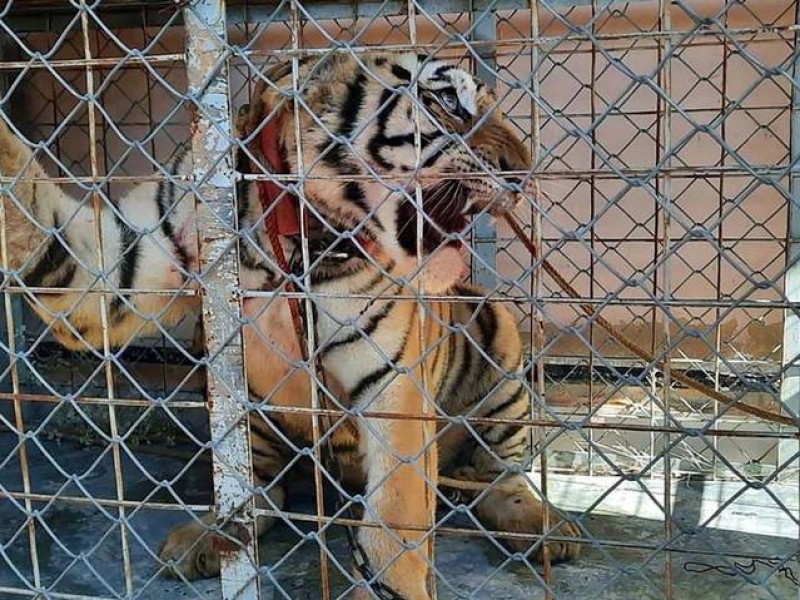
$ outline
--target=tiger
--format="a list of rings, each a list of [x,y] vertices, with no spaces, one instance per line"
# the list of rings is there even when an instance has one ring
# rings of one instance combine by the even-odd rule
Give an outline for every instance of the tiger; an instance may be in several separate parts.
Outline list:
[[[337,402],[355,414],[374,412],[383,418],[356,416],[354,426],[331,429],[329,440],[345,486],[361,491],[365,517],[388,526],[359,528],[357,538],[379,582],[403,599],[430,599],[427,529],[433,525],[425,467],[433,463],[440,475],[497,484],[466,493],[463,501],[488,530],[541,533],[557,538],[534,543],[518,538],[503,541],[511,550],[558,560],[576,557],[581,546],[579,524],[551,510],[546,531],[543,505],[529,484],[531,428],[514,422],[530,416],[531,401],[522,341],[512,313],[501,303],[488,301],[480,288],[463,283],[466,263],[460,240],[473,215],[513,209],[522,194],[531,192],[531,156],[485,84],[454,63],[412,53],[378,53],[367,56],[339,55],[301,59],[297,74],[287,62],[268,70],[241,120],[230,150],[240,175],[237,186],[240,280],[243,290],[277,290],[284,278],[267,234],[258,183],[245,175],[269,172],[251,145],[271,119],[287,173],[304,173],[302,192],[320,233],[307,276],[311,283],[318,363]],[[197,214],[206,208],[193,192],[191,154],[179,152],[156,181],[143,181],[119,199],[102,198],[98,224],[89,197],[98,190],[86,187],[86,198],[74,198],[52,181],[13,125],[4,118],[0,128],[0,174],[3,178],[2,211],[5,245],[2,258],[4,277],[29,287],[58,289],[25,296],[59,342],[69,349],[124,347],[137,337],[167,328],[198,307],[198,294],[150,294],[136,291],[199,288]],[[255,504],[276,511],[285,509],[289,466],[313,441],[313,427],[308,412],[280,409],[310,406],[311,377],[296,366],[304,354],[286,297],[261,295],[242,300],[242,321]],[[158,551],[170,575],[188,580],[220,574],[221,534],[208,531],[216,518],[210,513],[172,529]],[[281,249],[301,273],[302,240],[282,235]],[[101,283],[116,291],[104,308],[96,288]],[[440,416],[436,421],[388,418],[427,412]],[[274,517],[259,517],[256,524],[259,537],[275,523]],[[418,196],[424,216],[422,243],[417,241]],[[296,76],[303,91],[294,99],[285,93]],[[419,293],[439,295],[439,299],[419,302]],[[466,417],[500,420],[467,424]]]

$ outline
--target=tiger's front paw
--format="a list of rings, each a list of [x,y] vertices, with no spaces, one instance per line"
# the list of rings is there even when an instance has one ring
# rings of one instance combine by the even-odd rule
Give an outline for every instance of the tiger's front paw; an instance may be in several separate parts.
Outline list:
[[[539,545],[534,555],[537,561],[543,561],[545,544],[549,553],[550,560],[556,562],[575,558],[579,554],[581,545],[578,540],[581,536],[580,529],[553,509],[550,510],[548,531],[544,532],[544,506],[525,483],[515,486],[497,486],[501,489],[490,491],[478,506],[479,516],[492,528],[504,532],[540,534],[545,533],[550,537],[566,538],[561,540],[546,540],[544,544]],[[518,538],[503,538],[501,542],[514,552],[526,552],[538,541]]]
[[[159,552],[159,557],[167,566],[167,575],[174,578],[183,578],[189,580],[214,577],[220,574],[220,547],[221,535],[209,532],[206,522],[208,518],[204,517],[202,522],[193,521],[177,527],[170,531]]]

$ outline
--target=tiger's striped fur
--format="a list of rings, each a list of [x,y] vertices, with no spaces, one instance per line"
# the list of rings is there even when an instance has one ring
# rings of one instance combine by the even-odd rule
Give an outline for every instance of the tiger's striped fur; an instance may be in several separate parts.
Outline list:
[[[322,367],[340,403],[355,410],[406,415],[421,414],[427,401],[439,415],[519,419],[530,413],[530,398],[523,380],[521,343],[511,314],[501,304],[483,301],[480,290],[458,283],[464,268],[462,254],[447,237],[465,228],[469,214],[513,205],[525,177],[494,175],[500,172],[530,173],[530,156],[495,108],[491,94],[468,74],[447,63],[405,54],[302,62],[303,108],[297,115],[276,90],[290,88],[290,71],[282,65],[269,75],[276,87],[266,87],[257,97],[246,132],[255,137],[261,126],[255,116],[272,115],[281,120],[280,140],[292,172],[306,171],[305,194],[331,232],[354,232],[371,243],[369,253],[357,252],[345,260],[317,259],[311,274]],[[123,289],[110,303],[110,344],[121,347],[140,334],[169,325],[193,308],[194,300],[126,291],[137,289],[169,289],[192,285],[197,266],[196,211],[204,209],[181,178],[190,173],[190,157],[181,155],[170,166],[172,177],[161,184],[142,184],[101,215],[105,272],[111,286]],[[438,460],[439,472],[490,481],[525,461],[529,430],[517,425],[470,425],[440,422],[437,430],[424,420],[358,419],[358,440],[345,428],[336,429],[332,442],[350,484],[367,486],[368,514],[389,523],[428,526],[432,518],[423,501],[428,490],[421,469],[422,460]],[[0,174],[16,178],[3,196],[10,276],[36,286],[82,289],[96,283],[100,276],[93,209],[40,178],[44,172],[27,147],[3,124],[0,128]],[[250,421],[253,464],[262,504],[282,508],[285,500],[284,468],[312,438],[308,414],[281,412],[280,407],[308,406],[310,394],[308,374],[292,366],[301,356],[286,300],[251,298],[243,303],[247,377],[254,408]],[[413,528],[388,531],[363,527],[359,538],[384,581],[407,599],[427,598],[423,536]],[[65,346],[78,349],[103,346],[98,295],[76,291],[33,296],[30,302]],[[255,184],[243,182],[238,189],[242,288],[270,289],[278,279]],[[480,494],[474,509],[490,529],[542,531],[542,507],[518,473],[505,477],[519,486]],[[174,572],[188,578],[214,575],[220,567],[217,547],[201,522],[194,521],[171,532],[160,555],[174,562]],[[426,215],[423,269],[418,268],[412,188],[420,180]],[[422,290],[471,297],[475,300],[425,302],[398,298]],[[421,153],[418,160],[412,121],[412,81],[418,86]],[[577,544],[551,544],[556,559],[576,554]],[[417,550],[403,550],[394,534],[421,544]],[[558,533],[577,535],[575,526],[563,522]],[[296,126],[303,132],[302,153],[297,153]],[[294,241],[283,239],[287,255],[297,251]],[[435,435],[438,442],[426,450],[425,437]],[[268,529],[269,519],[259,520],[259,531]],[[489,170],[488,177],[464,175]]]

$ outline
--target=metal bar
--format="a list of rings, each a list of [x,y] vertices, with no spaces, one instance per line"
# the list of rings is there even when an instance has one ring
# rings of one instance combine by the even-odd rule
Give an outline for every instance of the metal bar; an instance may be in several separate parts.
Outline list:
[[[589,262],[589,297],[595,297],[596,291],[595,273],[597,261],[594,257],[596,252],[596,229],[595,225],[597,212],[597,185],[596,178],[592,177],[590,181],[590,219],[591,225],[589,245],[592,256]],[[590,79],[590,122],[596,122],[598,109],[598,95],[596,89],[597,76],[598,72],[597,66],[598,54],[596,46],[592,43],[591,52]],[[589,388],[588,395],[590,416],[594,412],[595,384],[595,352],[590,351],[588,360],[589,378]],[[590,475],[594,473],[595,447],[594,429],[590,429],[588,433],[588,467]],[[596,0],[592,4],[592,16],[591,21],[592,35],[596,37],[597,33],[596,25],[597,13]],[[593,321],[589,326],[589,338],[590,346],[594,349],[597,338],[597,332]],[[593,151],[590,157],[590,167],[593,172],[597,169],[597,153]],[[592,150],[597,146],[597,129],[593,127],[590,136]]]
[[[123,507],[135,510],[141,510],[144,502],[137,500],[121,500],[106,498],[59,495],[57,497],[47,494],[7,491],[0,490],[0,498],[12,498],[45,503],[62,502],[66,504],[91,505],[110,507]],[[197,512],[213,510],[213,506],[202,504],[174,504],[150,501],[148,500],[145,505],[148,510],[160,510],[190,512]]]
[[[436,519],[438,472],[438,450],[435,439],[435,429],[431,429],[432,421],[423,421],[422,431],[423,447],[423,468],[425,476],[425,495],[424,499],[429,526],[434,528],[424,541],[426,558],[428,563],[426,587],[432,599],[437,598],[437,586],[435,560]],[[412,97],[411,107],[414,136],[414,150],[415,154],[414,171],[419,172],[422,162],[422,154],[419,103],[420,96],[416,76],[409,90]],[[414,183],[415,202],[418,208],[416,216],[416,249],[418,265],[421,270],[424,258],[423,231],[424,226],[422,185],[418,179]],[[423,417],[428,417],[435,413],[433,405],[436,399],[427,393],[429,377],[428,368],[428,360],[422,360],[419,368],[421,395],[421,411]],[[420,324],[418,336],[421,355],[426,356],[431,351],[428,344],[427,327],[428,307],[424,301],[418,303],[417,314]],[[407,0],[409,40],[412,45],[418,42],[417,21],[419,13],[425,18],[430,18],[424,9],[419,8],[414,0]]]
[[[662,293],[664,299],[672,299],[672,275],[669,265],[674,262],[670,260],[672,233],[671,207],[673,200],[672,181],[669,172],[659,177],[662,188],[659,195],[663,203],[660,211],[663,224],[662,238],[655,241],[661,246],[662,268]],[[669,433],[664,433],[662,441],[664,488],[663,500],[664,514],[664,535],[669,542],[673,539],[672,506],[671,437]],[[661,38],[661,47],[658,55],[659,65],[659,84],[667,97],[671,97],[673,86],[672,55],[673,37]],[[665,156],[661,162],[666,165],[672,165],[673,120],[671,103],[660,99],[662,113],[661,140]],[[665,424],[670,421],[671,363],[672,353],[668,351],[664,356],[662,389],[663,407],[661,417]],[[673,599],[672,555],[667,551],[664,556],[663,579],[662,583],[666,600]],[[672,7],[671,0],[659,0],[659,10],[658,29],[672,30]],[[670,319],[663,319],[664,346],[669,347],[671,340]]]
[[[420,420],[434,421],[442,423],[467,423],[477,425],[520,425],[532,427],[572,429],[578,426],[582,429],[591,429],[603,431],[649,432],[653,430],[659,433],[672,433],[689,437],[712,436],[752,439],[760,439],[795,440],[800,439],[800,433],[789,431],[777,431],[766,429],[762,431],[697,427],[680,427],[640,425],[627,422],[614,422],[608,423],[596,422],[584,423],[583,415],[566,414],[564,421],[533,418],[523,419],[510,419],[471,417],[448,417],[436,415],[406,415],[376,411],[362,411],[359,415],[370,419],[415,421]],[[337,409],[314,409],[303,407],[273,406],[269,412],[279,414],[318,416],[338,418],[349,415],[349,412]],[[720,419],[718,421],[741,425],[749,425],[753,422],[744,417]],[[688,415],[686,420],[697,421],[698,415]],[[630,419],[635,418],[643,421],[645,417],[633,417],[626,415]],[[553,407],[553,412],[558,412],[557,407]]]
[[[531,415],[534,419],[542,420],[547,410],[543,354],[546,343],[545,330],[545,316],[542,311],[531,305],[531,315],[530,356],[534,367],[531,371],[531,388],[533,392]],[[531,53],[532,134],[532,161],[535,170],[542,158],[543,148],[541,140],[542,128],[542,119],[540,105],[542,101],[540,73],[540,65],[541,55],[538,47],[534,46]],[[538,441],[546,438],[547,432],[541,427],[535,431],[537,441],[532,440],[534,451],[539,451],[539,487],[542,497],[542,532],[549,535],[552,519],[548,497],[548,447],[538,448]],[[544,286],[544,273],[542,261],[538,261],[534,255],[530,252],[531,280],[531,297],[540,297]],[[543,230],[542,211],[535,204],[531,208],[531,236],[536,247],[541,249]],[[545,543],[542,552],[546,600],[552,599],[552,565],[548,547]],[[532,0],[530,15],[531,38],[538,41],[540,33],[540,0]],[[539,198],[534,198],[534,202],[538,202]]]
[[[223,0],[193,0],[185,9],[188,90],[197,111],[192,137],[193,170],[198,210],[199,265],[203,274],[202,307],[204,342],[208,359],[207,388],[212,446],[216,517],[221,520],[237,522],[243,530],[249,532],[238,551],[221,553],[222,595],[224,599],[255,599],[260,596],[255,543],[256,532],[253,514],[253,484],[246,405],[247,391],[243,362],[238,262],[236,239],[236,184],[231,153],[232,133],[227,57],[227,27]]]
[[[800,306],[800,301],[773,301],[767,300],[725,299],[718,301],[692,298],[667,300],[611,297],[604,298],[581,298],[581,304],[600,304],[612,306],[630,306],[668,308],[675,307],[735,308],[782,309],[797,310]],[[492,302],[518,304],[530,303],[533,299],[542,304],[574,304],[574,299],[556,296],[537,295],[511,297],[505,296],[491,296]],[[446,296],[431,294],[422,294],[413,296],[406,294],[388,294],[381,297],[385,299],[416,301],[423,300],[445,302],[460,302],[469,301],[469,297],[456,295]],[[242,296],[246,298],[255,297],[267,298],[274,297],[303,297],[303,292],[283,292],[252,290],[241,291]],[[371,299],[369,295],[361,293],[348,294],[348,298],[361,299]],[[318,298],[337,297],[335,293],[317,293]],[[754,361],[761,364],[767,364],[767,361]],[[733,362],[740,362],[734,359]]]
[[[497,285],[497,230],[493,219],[486,215],[480,215],[474,221],[472,228],[474,254],[476,258],[472,258],[472,281],[483,288],[494,289]],[[483,42],[497,40],[497,17],[494,9],[481,10],[476,2],[471,2],[471,9],[470,13],[472,25],[470,41]],[[491,44],[487,46],[476,46],[476,51],[482,60],[474,60],[478,77],[490,88],[494,88],[497,83],[496,71],[497,65],[494,55],[494,48]]]
[[[716,323],[714,341],[714,389],[721,392],[722,350],[722,311],[717,306],[714,319]],[[722,46],[722,79],[719,112],[724,112],[727,101],[728,87],[728,67],[731,54],[727,41]],[[726,180],[724,172],[720,172],[719,182],[718,205],[717,213],[719,223],[715,238],[720,241],[724,239],[724,220],[725,184]],[[722,276],[723,265],[722,258],[722,253],[718,253],[715,262],[715,284],[717,301],[721,300]],[[712,477],[716,479],[719,467],[718,454],[718,438],[712,438],[712,446],[714,453],[712,457]],[[720,125],[720,135],[723,140],[727,140],[727,119]],[[725,148],[721,145],[720,152],[719,165],[724,166],[727,153]],[[717,419],[721,408],[718,400],[714,400],[714,414]],[[727,11],[724,17],[727,26],[728,17]]]
[[[97,110],[95,96],[94,68],[88,64],[85,68],[86,94],[85,102],[88,115],[90,169],[93,177],[98,177],[100,172],[98,152],[99,141],[97,137]],[[99,296],[103,343],[105,381],[107,397],[112,400],[115,396],[115,386],[110,339],[110,319],[107,293],[102,292]],[[124,501],[124,478],[116,409],[113,403],[109,403],[107,407],[109,422],[116,494],[119,501]],[[94,223],[94,233],[97,256],[97,265],[101,273],[106,273],[105,248],[103,226],[103,215],[104,205],[99,190],[95,189],[91,194]],[[126,594],[131,597],[133,591],[133,572],[125,511],[124,506],[119,506],[118,511],[122,559]],[[80,1],[80,19],[84,58],[91,61],[93,55],[92,48],[92,31],[89,25],[89,14],[90,9],[85,0]],[[103,292],[107,290],[107,282],[104,277],[101,286]]]
[[[297,167],[296,177],[303,183],[300,187],[300,215],[301,249],[303,269],[306,274],[304,281],[305,289],[310,291],[303,296],[305,308],[306,347],[304,355],[308,357],[316,356],[316,342],[315,307],[312,299],[311,258],[306,227],[307,221],[308,201],[305,191],[305,163],[303,155],[303,134],[301,122],[301,115],[304,109],[300,102],[301,95],[304,91],[300,81],[300,61],[296,55],[292,60],[292,89],[294,93],[292,103],[293,129],[295,140],[295,156]],[[315,508],[318,516],[323,516],[325,512],[323,462],[320,441],[322,432],[320,420],[321,397],[316,378],[310,378],[310,393],[312,436],[314,450],[313,459],[313,471]],[[320,523],[318,530],[319,539],[320,581],[322,600],[331,600],[330,568],[326,532]],[[291,2],[291,45],[293,50],[302,49],[302,33],[301,12],[297,0]],[[317,365],[318,373],[323,366]],[[328,427],[332,427],[333,423],[329,420]],[[328,389],[322,393],[331,393]]]
[[[591,54],[591,47],[596,46],[595,41],[602,42],[604,50],[611,52],[632,50],[630,44],[615,44],[607,42],[637,41],[635,51],[657,50],[660,39],[685,33],[680,31],[654,31],[650,32],[599,34],[593,38],[587,35],[575,34],[571,33],[563,36],[541,36],[534,42],[530,38],[508,37],[500,39],[478,39],[465,42],[460,40],[434,43],[422,42],[411,44],[389,44],[377,46],[361,45],[348,46],[348,52],[355,54],[367,54],[416,50],[421,51],[438,51],[450,49],[463,49],[467,44],[473,49],[490,47],[495,48],[495,58],[506,56],[517,56],[519,51],[529,47],[536,46],[545,49],[548,56]],[[766,31],[749,29],[733,30],[725,36],[725,40],[746,38],[748,45],[769,44],[779,40],[790,42],[794,31],[793,27],[777,31],[770,30],[768,36]],[[298,49],[281,48],[268,51],[252,50],[248,55],[253,59],[287,58],[323,55],[331,52],[329,47],[310,47]],[[711,29],[706,31],[699,31],[695,34],[700,40],[692,43],[692,47],[711,47],[724,45],[725,41],[721,40],[718,31]],[[518,51],[505,50],[501,52],[497,49],[510,47]],[[754,34],[764,36],[753,39]]]
[[[151,399],[119,398],[88,397],[84,396],[73,400],[53,395],[0,392],[0,401],[13,401],[17,399],[29,402],[48,402],[52,403],[71,402],[81,405],[111,405],[123,407],[134,407],[149,408],[155,406],[163,406],[170,409],[185,408],[198,408],[207,409],[206,403],[199,401],[166,401],[162,403]]]
[[[787,267],[784,282],[785,296],[792,301],[800,301],[800,33],[796,31],[794,54],[792,63],[793,79],[790,127],[791,155],[791,172],[789,184],[791,199],[788,204],[787,246],[786,253]],[[794,308],[785,310],[783,338],[783,379],[781,389],[781,399],[784,413],[788,408],[796,415],[800,414],[800,309]],[[778,453],[779,465],[800,452],[800,442],[784,441],[779,444]],[[795,23],[800,27],[800,1],[795,4]]]
[[[735,176],[757,177],[764,179],[773,178],[768,183],[776,186],[776,180],[787,175],[788,159],[782,163],[766,165],[752,164],[747,168],[732,166],[721,167],[714,165],[690,167],[682,166],[671,167],[667,166],[659,169],[658,173],[669,174],[674,178],[718,178],[723,173],[730,177]],[[554,179],[588,181],[593,177],[597,180],[618,179],[628,178],[638,185],[652,180],[657,174],[651,168],[624,167],[613,170],[600,168],[595,170],[556,169],[552,168],[534,170],[533,174],[539,179]],[[86,176],[52,177],[32,177],[27,181],[86,185],[99,183],[114,182],[135,184],[150,181],[156,182],[170,180],[166,175],[148,175],[136,176],[114,175],[101,175],[94,177],[90,175]],[[245,181],[253,181],[266,180],[290,183],[294,181],[294,175],[235,174],[235,179]],[[310,181],[318,180],[347,182],[354,181],[371,181],[372,175],[334,175],[330,177],[324,177],[309,175],[306,179]],[[486,175],[482,172],[466,171],[447,175],[453,179],[473,178],[477,175]],[[407,181],[408,176],[387,174],[381,178],[386,181]],[[503,171],[502,175],[531,175],[526,171]],[[438,176],[421,174],[417,177],[421,181],[433,180]],[[0,176],[0,184],[14,183],[14,178],[10,177]],[[177,182],[187,182],[185,177],[178,176],[170,179]]]
[[[580,544],[612,548],[623,548],[631,550],[674,553],[678,554],[720,557],[720,552],[701,548],[681,546],[678,540],[666,545],[661,542],[646,542],[617,540],[595,537],[591,539],[566,537],[559,535],[548,535],[546,539],[550,541],[568,541]],[[490,529],[472,529],[464,527],[441,526],[436,529],[442,534],[449,535],[482,538],[489,536],[493,538],[525,540],[532,542],[544,539],[543,534],[525,533],[514,531],[502,531]],[[303,522],[317,522],[317,517],[313,515],[288,511],[276,511],[269,509],[257,509],[255,514]],[[321,521],[322,523],[375,528],[385,527],[385,523],[325,516]],[[748,554],[741,552],[724,553],[725,558],[765,558],[760,554]],[[411,530],[424,530],[417,525],[397,523],[390,526]]]
[[[0,61],[0,71],[31,70],[46,69],[51,71],[82,70],[88,67],[97,68],[109,68],[116,67],[141,69],[144,64],[156,65],[183,62],[184,54],[144,55],[139,56],[129,54],[122,57],[82,59],[55,59],[33,58],[27,61],[22,60],[10,61]]]
[[[3,301],[5,312],[6,337],[8,345],[7,359],[11,373],[12,392],[9,396],[12,402],[13,419],[17,437],[20,443],[18,456],[24,491],[27,495],[31,493],[31,482],[29,465],[28,444],[25,438],[26,431],[20,385],[20,378],[18,366],[17,337],[15,326],[20,315],[14,313],[14,297],[4,294]],[[28,540],[28,546],[34,586],[38,589],[41,585],[41,579],[36,534],[36,521],[33,517],[33,506],[30,500],[25,499],[25,509],[27,518]],[[7,273],[9,263],[6,209],[7,201],[5,191],[0,198],[0,260],[3,270]]]
[[[109,27],[124,27],[135,21],[143,20],[150,26],[164,25],[172,19],[176,26],[182,24],[180,19],[174,19],[171,9],[176,9],[176,0],[155,0],[151,2],[132,2],[128,0],[104,0],[97,12]],[[68,8],[53,6],[52,0],[26,0],[14,4],[5,19],[15,31],[24,32],[45,31],[64,26],[74,13]],[[350,19],[354,18],[404,15],[407,5],[406,0],[390,0],[386,2],[372,0],[349,3],[326,1],[309,2],[305,9],[314,20]],[[265,0],[239,0],[227,2],[227,20],[229,24],[237,24],[262,21],[291,21],[290,9],[284,6],[276,11],[275,3]],[[437,10],[442,13],[466,13],[473,7],[480,10],[489,6],[502,11],[529,10],[531,0],[481,0],[474,2],[467,0],[440,0],[437,4]],[[548,0],[545,7],[549,12],[563,13],[572,9],[589,7],[593,0]],[[627,4],[652,4],[652,0],[628,0]],[[764,27],[765,31],[781,30],[780,25]],[[47,9],[51,14],[46,14],[43,8]]]

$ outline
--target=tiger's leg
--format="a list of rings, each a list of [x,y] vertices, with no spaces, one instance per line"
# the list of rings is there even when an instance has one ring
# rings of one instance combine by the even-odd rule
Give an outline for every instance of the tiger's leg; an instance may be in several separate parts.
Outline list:
[[[430,538],[427,533],[432,527],[435,501],[427,496],[430,492],[425,475],[426,471],[436,473],[436,445],[427,441],[433,438],[434,428],[430,423],[420,420],[384,419],[369,418],[361,427],[361,442],[366,464],[367,479],[365,521],[378,523],[381,527],[361,527],[357,536],[371,564],[372,573],[406,600],[429,600],[431,596],[427,588],[428,562]],[[414,375],[398,375],[376,399],[368,404],[368,411],[394,413],[399,416],[424,414],[423,398],[418,388],[411,379]],[[361,590],[356,598],[373,597]]]
[[[544,506],[527,481],[525,475],[515,471],[514,467],[526,465],[530,443],[530,426],[501,424],[489,425],[473,425],[476,434],[482,438],[483,444],[479,443],[467,463],[456,471],[456,478],[497,483],[491,488],[474,496],[479,499],[476,509],[477,515],[487,529],[505,532],[544,534],[567,538],[580,538],[580,530],[575,524],[567,520],[554,509],[550,509],[548,531],[544,527]],[[519,380],[510,380],[500,388],[499,397],[492,399],[494,407],[482,416],[499,419],[526,419],[530,413],[528,394]],[[578,556],[581,544],[571,541],[546,541],[551,560],[564,560]],[[532,540],[500,538],[512,551],[525,552],[536,542]],[[535,553],[536,560],[543,560],[543,545],[539,545]]]
[[[296,337],[287,323],[290,319],[287,302],[250,299],[243,304],[243,313],[249,324],[244,327],[244,342],[249,390],[255,404],[288,405],[307,403],[309,392],[307,376],[299,371],[293,372],[290,362],[299,356]],[[159,557],[164,561],[174,561],[171,574],[193,579],[218,575],[220,566],[220,551],[231,547],[231,541],[223,535],[211,533],[208,529],[215,523],[215,515],[209,512],[199,520],[194,520],[172,530],[162,546]],[[264,487],[263,494],[256,494],[255,503],[257,509],[283,510],[286,496],[284,482],[275,478],[284,475],[285,468],[293,455],[279,434],[280,425],[262,413],[252,412],[249,420],[251,449],[255,485]],[[274,523],[274,517],[259,517],[257,521],[257,534],[260,538]]]

